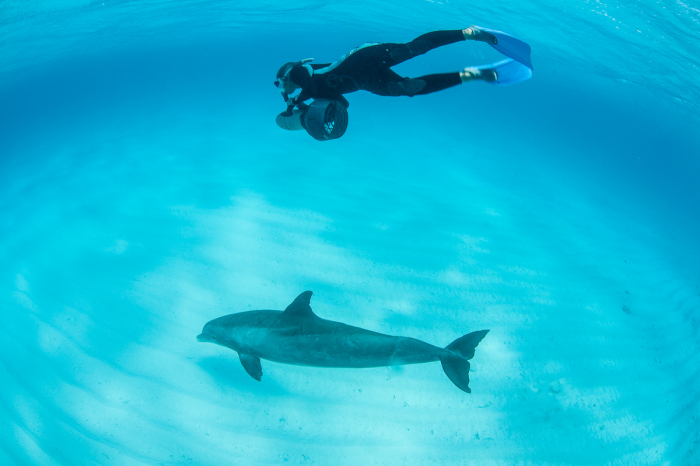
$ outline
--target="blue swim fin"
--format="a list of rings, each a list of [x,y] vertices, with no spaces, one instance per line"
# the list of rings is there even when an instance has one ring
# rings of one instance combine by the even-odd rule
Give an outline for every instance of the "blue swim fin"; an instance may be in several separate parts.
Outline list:
[[[495,74],[494,79],[481,78],[490,84],[506,86],[522,82],[532,77],[532,70],[526,66],[512,59],[505,59],[505,60],[491,64],[474,67],[482,72],[482,76],[484,71],[493,71]]]
[[[487,43],[502,54],[519,62],[532,70],[533,66],[531,60],[531,49],[530,45],[518,38],[503,32],[477,26],[472,26],[480,31],[490,34],[495,39],[495,43],[491,40],[485,41],[480,38],[476,39]]]

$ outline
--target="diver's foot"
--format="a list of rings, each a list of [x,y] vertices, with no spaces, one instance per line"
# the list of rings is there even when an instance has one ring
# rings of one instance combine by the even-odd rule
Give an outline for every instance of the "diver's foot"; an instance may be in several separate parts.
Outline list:
[[[413,79],[409,78],[402,81],[395,82],[391,82],[387,84],[387,88],[391,96],[412,96],[419,92],[427,85],[426,81],[419,79]]]
[[[491,44],[497,44],[498,42],[495,36],[490,33],[481,30],[472,24],[469,28],[462,30],[465,40],[472,40],[484,42]]]
[[[473,67],[468,67],[460,72],[460,76],[462,83],[466,83],[470,81],[477,80],[482,80],[488,82],[494,82],[498,80],[498,76],[496,71],[492,69],[481,69]]]

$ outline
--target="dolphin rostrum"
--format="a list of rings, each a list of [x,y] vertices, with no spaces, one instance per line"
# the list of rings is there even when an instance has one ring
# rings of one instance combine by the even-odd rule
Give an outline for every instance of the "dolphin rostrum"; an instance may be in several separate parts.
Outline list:
[[[312,291],[304,291],[284,311],[262,310],[243,312],[220,317],[207,322],[197,340],[201,342],[209,342],[230,348],[237,352],[245,371],[259,382],[263,376],[260,358],[276,362],[303,366],[361,368],[403,365],[441,361],[444,372],[459,389],[471,394],[469,386],[470,359],[474,357],[475,349],[489,330],[483,330],[470,333],[459,338],[443,349],[412,338],[386,335],[337,322],[323,319],[314,314],[310,306]]]

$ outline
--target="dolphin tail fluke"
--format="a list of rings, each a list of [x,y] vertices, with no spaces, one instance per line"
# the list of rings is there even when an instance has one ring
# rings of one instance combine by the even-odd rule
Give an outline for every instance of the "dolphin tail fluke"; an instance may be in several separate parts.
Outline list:
[[[483,330],[477,331],[465,335],[457,339],[448,345],[445,349],[459,355],[468,360],[474,357],[476,348],[489,331],[490,330]]]
[[[445,348],[449,353],[441,358],[441,362],[444,372],[453,383],[459,388],[467,393],[471,393],[469,386],[469,374],[470,366],[469,359],[473,358],[475,353],[475,349],[483,338],[485,337],[489,330],[483,330],[470,333],[461,337],[454,341]]]

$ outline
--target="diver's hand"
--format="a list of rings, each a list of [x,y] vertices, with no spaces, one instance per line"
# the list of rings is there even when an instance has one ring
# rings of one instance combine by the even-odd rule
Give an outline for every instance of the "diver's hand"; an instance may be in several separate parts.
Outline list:
[[[287,107],[286,111],[281,114],[284,116],[290,116],[293,114],[293,110],[296,104],[296,99],[292,97],[293,98],[290,98],[286,101]]]

